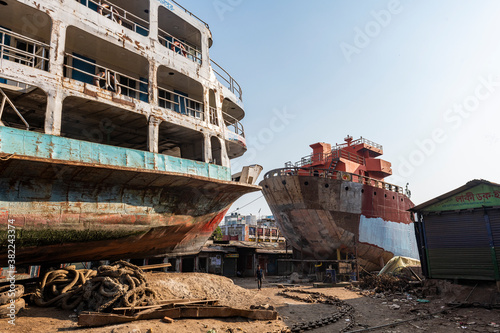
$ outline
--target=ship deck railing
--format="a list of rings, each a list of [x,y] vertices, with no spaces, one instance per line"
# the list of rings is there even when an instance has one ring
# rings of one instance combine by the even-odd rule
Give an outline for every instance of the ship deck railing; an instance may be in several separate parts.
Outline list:
[[[237,134],[244,137],[245,136],[244,132],[244,128],[242,124],[235,118],[228,114],[222,111],[225,124],[228,129]]]
[[[159,94],[159,106],[163,108],[193,117],[199,119],[204,120],[203,112],[204,106],[203,102],[184,96],[167,89],[162,88],[158,88]]]
[[[365,158],[354,153],[348,152],[341,149],[336,149],[327,154],[321,153],[311,154],[307,156],[301,158],[301,160],[294,163],[288,162],[284,165],[287,167],[303,167],[307,165],[322,164],[332,160],[333,159],[343,158],[361,165],[365,165]]]
[[[365,143],[373,147],[378,149],[383,150],[383,146],[370,140],[360,137],[359,139],[349,142],[351,143],[336,144],[332,150],[335,150],[348,147],[349,146],[351,146]]]
[[[179,7],[182,9],[188,14],[196,19],[200,22],[204,24],[206,28],[209,28],[209,25],[201,19],[185,8],[181,5],[176,2],[177,1],[171,0],[170,1],[174,3]],[[162,1],[160,0],[160,4]]]
[[[196,47],[186,42],[179,39],[159,28],[159,33],[158,37],[160,42],[167,48],[170,49],[176,53],[180,54],[193,61],[199,64],[202,64],[202,55],[200,50]]]
[[[16,62],[30,67],[48,71],[49,67],[49,55],[50,47],[49,45],[36,40],[8,30],[0,27],[0,59],[3,59]],[[10,45],[24,45],[25,49],[21,49],[18,47],[14,47]]]
[[[264,179],[277,176],[312,176],[316,177],[349,181],[387,190],[390,191],[403,194],[403,187],[399,186],[376,179],[369,177],[352,173],[335,170],[327,169],[292,167],[287,168],[282,168],[271,170],[264,175]]]
[[[217,77],[223,81],[228,89],[238,97],[241,102],[242,100],[242,90],[240,86],[234,78],[225,70],[213,60],[211,59],[212,68]]]
[[[148,36],[149,32],[149,22],[133,14],[111,2],[106,0],[85,0],[83,1],[75,0],[92,10],[96,11],[105,17],[116,23],[118,23],[127,28],[140,34]]]
[[[65,53],[66,58],[64,66],[66,70],[65,77],[71,78],[71,73],[68,73],[68,70],[80,72],[92,78],[93,84],[101,88],[126,96],[147,101],[149,97],[148,86],[148,81],[143,81],[137,77],[135,78],[98,64],[69,53]],[[87,64],[91,65],[97,69],[97,74],[75,67],[69,64],[69,60],[73,60],[76,59]],[[142,90],[135,88],[139,85],[145,88]],[[121,83],[123,81],[128,81],[128,85]],[[132,82],[136,87],[132,87]]]
[[[25,119],[15,106],[8,96],[4,93],[4,91],[0,88],[1,101],[0,104],[0,126],[5,126],[1,119],[3,115],[5,108],[7,102],[13,110],[25,125],[26,126],[26,130],[29,131],[29,125]]]

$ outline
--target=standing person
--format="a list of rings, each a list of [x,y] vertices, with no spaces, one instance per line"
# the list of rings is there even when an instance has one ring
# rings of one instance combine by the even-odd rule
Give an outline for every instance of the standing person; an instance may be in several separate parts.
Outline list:
[[[258,290],[261,290],[262,284],[262,280],[264,279],[264,275],[263,270],[260,265],[257,265],[256,274],[255,274],[257,282],[258,282]]]

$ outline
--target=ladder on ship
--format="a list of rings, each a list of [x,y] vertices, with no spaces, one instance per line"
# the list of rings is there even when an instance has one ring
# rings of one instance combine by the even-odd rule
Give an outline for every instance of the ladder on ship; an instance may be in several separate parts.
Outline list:
[[[332,160],[328,169],[329,173],[331,171],[334,171],[340,159],[338,158],[332,158]]]
[[[0,87],[0,95],[2,95],[2,100],[0,106],[0,126],[5,126],[2,120],[3,113],[7,102],[14,111],[19,117],[25,125],[26,126],[26,130],[29,130],[29,125],[22,115],[2,89]]]

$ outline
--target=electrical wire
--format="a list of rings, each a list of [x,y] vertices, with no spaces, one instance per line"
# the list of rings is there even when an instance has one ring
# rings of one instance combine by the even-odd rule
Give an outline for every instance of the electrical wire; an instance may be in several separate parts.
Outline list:
[[[236,208],[235,210],[230,213],[233,213],[249,205],[254,202],[263,197],[263,195],[261,195],[261,196],[244,205],[241,207]]]

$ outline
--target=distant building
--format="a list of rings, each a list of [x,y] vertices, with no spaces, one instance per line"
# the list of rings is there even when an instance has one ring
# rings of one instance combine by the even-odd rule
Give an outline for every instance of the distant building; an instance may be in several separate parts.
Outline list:
[[[277,228],[275,220],[273,216],[267,216],[257,220],[256,215],[251,215],[243,216],[237,213],[233,213],[230,215],[225,217],[225,223],[220,225],[223,236],[223,240],[234,240],[256,242],[285,242],[285,238],[281,234],[278,228]]]
[[[220,225],[232,225],[241,224],[256,225],[257,223],[257,216],[255,215],[249,215],[245,216],[238,213],[232,213],[224,218],[224,223]]]

